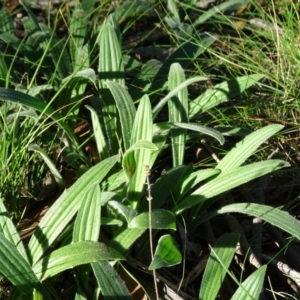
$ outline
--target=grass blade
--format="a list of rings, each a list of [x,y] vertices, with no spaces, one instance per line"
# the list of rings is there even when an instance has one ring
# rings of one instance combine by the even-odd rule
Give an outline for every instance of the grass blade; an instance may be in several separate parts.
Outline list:
[[[64,189],[65,186],[64,181],[61,175],[53,162],[44,150],[39,147],[38,145],[34,144],[32,145],[30,145],[28,149],[30,151],[34,151],[40,154],[43,159],[49,168],[51,173],[53,176],[58,185],[61,189]]]

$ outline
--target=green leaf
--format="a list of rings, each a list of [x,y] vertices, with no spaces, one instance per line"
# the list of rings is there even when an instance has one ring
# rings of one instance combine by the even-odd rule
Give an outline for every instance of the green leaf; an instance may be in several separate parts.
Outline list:
[[[176,230],[176,225],[175,218],[174,214],[167,210],[161,209],[156,209],[151,211],[151,225],[152,229],[171,229]],[[149,212],[143,212],[132,219],[130,223],[128,225],[129,228],[149,228]]]
[[[183,128],[199,132],[206,135],[210,136],[214,138],[222,145],[225,143],[225,140],[222,134],[216,130],[214,129],[203,126],[197,124],[193,124],[189,123],[190,124],[185,123],[181,123],[175,122],[174,124],[176,127]]]
[[[260,299],[260,294],[262,290],[267,266],[265,266],[267,265],[263,266],[258,269],[247,278],[240,286],[234,294],[231,299],[232,300],[256,300]]]
[[[140,199],[143,192],[146,177],[145,166],[146,165],[150,167],[152,166],[151,155],[152,150],[146,149],[138,149],[134,151],[135,170],[129,182],[127,192],[127,198],[132,204],[132,208],[136,209],[139,204]],[[144,95],[141,100],[135,117],[133,127],[132,126],[131,146],[132,146],[139,141],[143,141],[152,142],[153,130],[153,125],[150,100],[148,95]],[[153,145],[155,148],[157,147]]]
[[[34,151],[40,154],[44,161],[47,165],[49,167],[50,171],[59,187],[63,190],[65,186],[64,181],[61,175],[57,169],[56,166],[44,150],[36,144],[33,144],[29,146],[28,150],[30,151]]]
[[[193,26],[197,26],[204,23],[206,21],[211,18],[215,15],[217,14],[224,13],[224,11],[233,12],[237,10],[242,6],[250,2],[250,0],[228,0],[230,1],[226,1],[220,4],[215,6],[202,14],[193,24]]]
[[[88,106],[85,107],[90,110],[91,114],[92,123],[93,127],[93,131],[96,143],[99,156],[100,160],[103,160],[109,157],[109,151],[107,145],[102,129],[97,113],[92,107]]]
[[[66,134],[70,141],[70,145],[75,147],[78,143],[76,138],[72,130],[66,123],[62,121],[63,119],[61,115],[54,111],[54,110],[49,104],[45,104],[43,101],[20,92],[2,88],[0,88],[0,100],[5,101],[16,103],[30,107],[37,110],[43,114],[45,114],[49,116],[59,124],[64,130]]]
[[[169,111],[169,123],[184,122],[188,122],[188,92],[187,87],[182,89],[168,101]],[[173,128],[171,131],[171,142],[173,158],[173,166],[182,165],[185,151],[186,134],[186,130],[182,127],[178,126],[180,128]],[[183,70],[179,63],[175,63],[171,65],[168,81],[169,90],[171,91],[177,87],[180,84],[185,81],[185,75]],[[173,1],[169,3],[174,3]]]
[[[190,78],[181,83],[175,88],[171,91],[162,99],[160,101],[155,107],[152,112],[153,114],[153,119],[155,118],[166,103],[179,92],[183,89],[184,89],[191,84],[197,82],[202,81],[206,81],[207,79],[206,77],[200,76],[195,76],[197,77]]]
[[[48,278],[64,271],[65,270],[84,264],[95,262],[101,260],[116,260],[125,259],[122,255],[115,250],[107,246],[103,243],[94,242],[90,241],[82,241],[80,242],[74,243],[63,247],[57,250],[55,250],[49,255],[43,258],[34,265],[33,268],[34,273],[41,279],[39,280],[44,280]]]
[[[73,12],[70,24],[70,32],[69,30],[70,38],[70,52],[72,60],[73,69],[76,71],[85,68],[89,68],[89,57],[87,49],[84,47],[84,43],[87,32],[88,19],[84,10],[75,9]]]
[[[121,253],[125,255],[126,253],[137,239],[144,233],[146,229],[144,228],[121,228],[115,235],[111,241],[110,240],[109,246],[115,249]]]
[[[248,88],[257,83],[260,79],[264,77],[264,75],[258,74],[250,75],[240,77],[227,81],[226,81],[214,86],[213,88],[209,89],[190,103],[190,110],[189,115],[190,119],[195,117],[196,115],[204,112],[224,102],[229,100],[231,98],[240,94]]]
[[[82,202],[80,207],[74,224],[73,235],[73,242],[86,241],[98,241],[99,237],[101,221],[101,194],[99,184],[92,185],[84,196],[85,199]]]
[[[290,166],[289,163],[285,162],[281,160],[269,160],[266,161],[255,163],[237,168],[229,172],[227,172],[223,177],[222,173],[217,177],[199,188],[188,197],[178,204],[177,213],[196,205],[203,205],[209,199],[213,197],[254,179],[264,175],[282,168]],[[210,205],[214,202],[211,199],[206,205]]]
[[[220,174],[220,170],[216,169],[202,169],[204,170],[200,170],[193,172],[181,180],[181,181],[174,185],[172,192],[172,194],[177,203],[180,200],[185,198],[187,194],[191,193],[194,187],[202,181],[206,180],[209,178],[217,175]],[[153,193],[154,187],[153,185],[152,191],[152,195],[154,195]]]
[[[114,156],[99,163],[90,169],[84,174],[67,190],[60,196],[47,212],[39,224],[30,240],[28,247],[32,262],[35,263],[51,245],[71,220],[78,210],[85,194],[93,185],[101,182],[118,160],[118,156]]]
[[[258,217],[271,224],[287,232],[298,239],[300,239],[300,222],[296,218],[292,216],[287,212],[281,210],[270,206],[252,203],[237,203],[229,205],[223,207],[213,213],[209,215],[210,217],[215,216],[220,214],[231,213],[231,212],[236,213],[240,213]]]
[[[129,149],[132,132],[132,129],[136,112],[136,110],[134,106],[133,101],[126,89],[119,84],[111,81],[107,81],[106,84],[110,90],[115,100],[116,104],[119,114],[119,119],[121,124],[123,141],[125,150]]]
[[[9,214],[4,205],[4,199],[0,197],[0,232],[4,235],[6,239],[12,243],[16,248],[18,252],[23,258],[24,260],[28,261],[28,258],[25,250],[24,245],[14,224]]]
[[[155,151],[159,150],[158,149],[154,144],[148,141],[140,140],[137,142],[125,152],[122,163],[123,170],[124,170],[127,177],[129,179],[131,178],[136,170],[136,166],[137,166],[135,158],[135,151],[141,149]]]
[[[159,239],[155,252],[153,259],[149,267],[147,268],[150,270],[158,269],[159,268],[172,266],[181,263],[182,257],[180,252],[176,246],[171,236],[168,234],[169,235],[164,235]]]
[[[237,243],[239,239],[239,235],[235,233],[222,235],[215,243],[213,247],[208,261],[205,270],[202,281],[199,295],[199,299],[203,299],[212,300],[216,299],[220,288],[224,280],[225,276],[228,271],[230,264],[235,253]]]
[[[104,299],[108,299],[125,300],[125,299],[132,300],[132,298],[124,282],[120,277],[114,268],[106,261],[96,262],[91,264],[97,281]]]
[[[100,33],[99,42],[100,49],[98,70],[99,74],[99,85],[101,97],[101,103],[103,116],[108,138],[112,153],[115,154],[119,152],[117,110],[113,96],[106,85],[106,81],[115,81],[125,88],[124,73],[124,67],[122,63],[122,56],[120,44],[113,26],[105,22]]]
[[[50,299],[45,291],[45,290],[34,272],[28,262],[18,251],[16,247],[9,241],[5,237],[1,232],[0,234],[0,257],[1,273],[14,285],[19,288],[22,292],[27,293],[35,288],[42,292],[46,298]]]
[[[129,207],[117,201],[116,201],[113,200],[108,202],[108,208],[111,214],[112,213],[115,217],[115,218],[124,220],[125,221],[128,223],[137,215],[137,212]]]
[[[231,171],[240,166],[245,162],[247,158],[251,156],[258,147],[269,138],[279,131],[285,126],[277,124],[272,124],[259,129],[254,132],[250,134],[241,141],[230,151],[226,155],[218,164],[216,168],[221,170],[222,175]]]

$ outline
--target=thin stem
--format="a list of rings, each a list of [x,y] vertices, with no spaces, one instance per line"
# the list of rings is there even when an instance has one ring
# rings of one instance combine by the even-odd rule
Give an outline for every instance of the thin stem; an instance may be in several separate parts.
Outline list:
[[[146,183],[148,194],[146,197],[148,201],[149,209],[149,235],[150,247],[151,259],[153,262],[154,257],[153,244],[152,225],[152,202],[151,189],[150,176],[151,174],[150,169],[148,165],[145,165],[146,179]],[[157,300],[159,299],[159,296],[157,282],[157,278],[155,268],[153,271],[154,284],[156,296]]]

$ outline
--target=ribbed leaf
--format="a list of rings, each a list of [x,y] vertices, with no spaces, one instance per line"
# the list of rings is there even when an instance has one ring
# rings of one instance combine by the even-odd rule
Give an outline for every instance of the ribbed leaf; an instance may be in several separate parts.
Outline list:
[[[203,126],[197,124],[193,124],[181,123],[175,122],[174,124],[176,127],[183,128],[199,132],[203,134],[208,135],[214,138],[222,145],[225,143],[225,140],[222,134],[216,130],[214,129]]]
[[[99,85],[102,103],[101,102],[103,116],[112,153],[115,154],[119,152],[119,145],[117,136],[118,132],[117,123],[117,109],[115,103],[115,101],[105,83],[107,81],[115,81],[125,88],[124,73],[124,67],[122,63],[122,56],[120,44],[115,31],[112,25],[108,23],[105,23],[102,28],[99,39],[99,45],[100,47],[98,73],[99,71]]]
[[[122,255],[115,250],[107,246],[103,243],[94,242],[90,241],[83,241],[75,243],[63,247],[57,250],[55,250],[49,255],[43,258],[34,265],[33,268],[34,273],[42,280],[44,280],[48,278],[64,271],[65,270],[84,264],[95,262],[101,260],[114,260],[125,259]]]
[[[132,132],[132,128],[134,120],[136,114],[136,110],[134,106],[133,101],[126,89],[119,84],[111,81],[107,81],[106,83],[112,94],[116,103],[117,108],[119,113],[119,119],[121,124],[123,141],[125,150],[129,149],[130,145],[130,141]]]
[[[237,243],[239,239],[239,235],[235,233],[222,235],[216,242],[211,250],[210,256],[206,266],[202,281],[199,295],[199,299],[216,300],[217,296],[226,274],[228,271],[230,264],[235,253]]]
[[[14,34],[15,32],[14,22],[10,14],[6,8],[2,8],[0,11],[0,32],[5,32],[9,33]]]
[[[266,265],[261,267],[249,276],[240,286],[234,294],[231,299],[232,300],[258,300],[260,299],[260,295],[263,287],[265,275],[267,267]]]
[[[137,214],[137,212],[136,211],[121,203],[122,202],[112,200],[108,202],[108,207],[110,214],[112,214],[118,219],[124,220],[125,222],[129,223]]]
[[[3,203],[4,199],[0,198],[0,232],[4,235],[6,239],[12,243],[16,248],[18,252],[23,258],[24,260],[28,261],[28,258],[22,241],[16,228],[11,219],[11,217],[7,211],[6,208]]]
[[[282,168],[290,166],[289,163],[279,160],[269,160],[271,161],[266,161],[255,163],[237,168],[229,172],[228,172],[222,177],[222,173],[217,177],[199,188],[188,197],[178,204],[178,208],[177,213],[182,211],[195,205],[203,205],[209,199],[213,197],[254,179],[264,175]],[[211,199],[206,205],[210,205],[214,202]]]
[[[93,130],[94,135],[100,160],[103,160],[109,157],[109,153],[106,140],[105,139],[103,132],[102,127],[99,120],[97,112],[91,107],[90,106],[86,106],[86,108],[90,110],[91,114],[91,115]]]
[[[134,152],[135,169],[134,173],[129,182],[127,192],[127,198],[132,204],[132,208],[136,208],[142,194],[145,182],[146,174],[145,169],[145,165],[148,165],[151,169],[151,150],[147,149],[139,149]],[[151,108],[150,100],[147,94],[141,98],[132,129],[131,146],[141,140],[145,141],[152,142],[153,128]]]
[[[168,101],[169,113],[169,122],[172,123],[181,122],[188,123],[188,92],[187,87],[182,89]],[[186,129],[174,128],[171,131],[171,139],[173,166],[182,165],[185,151],[186,133]],[[169,74],[168,83],[169,90],[171,91],[177,87],[180,84],[185,81],[185,75],[183,70],[179,63],[175,63],[171,65]],[[169,4],[174,3],[172,0]]]
[[[198,114],[206,111],[218,105],[223,102],[227,101],[231,98],[240,94],[248,88],[259,81],[264,76],[260,74],[255,74],[253,75],[249,75],[240,77],[227,81],[226,81],[214,86],[213,88],[209,89],[190,103],[190,110],[189,115],[190,119],[195,117]]]
[[[175,218],[174,214],[169,211],[162,209],[153,209],[151,213],[151,228],[154,229],[171,229],[176,230],[176,225]],[[149,228],[149,212],[143,212],[132,219],[130,223],[128,225],[129,228]]]
[[[19,288],[22,292],[27,293],[34,288],[38,289],[40,291],[44,294],[46,299],[50,299],[44,289],[42,285],[37,277],[33,271],[27,260],[20,254],[15,246],[9,241],[5,237],[1,232],[0,235],[0,258],[1,272],[11,283]]]
[[[50,170],[50,171],[58,185],[62,190],[65,186],[64,181],[61,175],[57,169],[56,166],[47,154],[42,148],[35,144],[33,144],[29,146],[28,150],[30,151],[34,151],[40,154],[44,161],[47,165]]]
[[[125,299],[132,300],[132,298],[128,290],[123,281],[113,267],[106,261],[99,261],[91,264],[97,281],[104,299],[108,299],[125,300]]]
[[[176,246],[170,234],[161,236],[158,242],[153,259],[149,267],[147,268],[150,270],[158,269],[159,268],[173,266],[177,264],[181,263],[182,257],[182,256],[180,252]]]
[[[70,51],[72,62],[73,68],[75,71],[79,70],[83,68],[89,68],[89,55],[87,50],[85,46],[84,48],[85,37],[86,39],[88,21],[87,19],[86,12],[83,10],[75,9],[73,12],[70,24]]]
[[[195,76],[197,77],[190,78],[181,83],[175,88],[171,91],[162,99],[160,101],[155,107],[152,112],[153,114],[153,118],[155,118],[166,103],[174,96],[183,89],[184,89],[191,84],[197,82],[202,81],[206,81],[207,79],[206,77],[200,76]]]
[[[79,208],[84,196],[89,189],[94,185],[101,182],[118,160],[118,156],[114,156],[99,163],[90,169],[83,175],[67,190],[61,195],[51,207],[40,222],[29,243],[28,247],[31,257],[32,262],[35,263],[43,254],[71,220]]]
[[[109,246],[115,249],[121,253],[124,254],[128,251],[133,244],[146,230],[145,228],[127,228],[127,227],[119,230],[115,235],[111,241],[110,240]]]
[[[270,206],[257,204],[253,203],[237,203],[235,204],[227,205],[214,212],[211,216],[233,212],[234,213],[240,213],[258,217],[271,224],[287,232],[298,239],[300,239],[300,222],[296,218],[292,216],[287,212],[281,210]]]
[[[101,194],[99,184],[94,184],[96,185],[91,186],[85,195],[80,207],[74,224],[73,235],[73,242],[86,241],[98,241],[99,237],[101,221]]]
[[[226,155],[218,164],[216,167],[217,169],[221,170],[222,174],[229,172],[240,166],[245,162],[247,158],[251,156],[257,148],[269,138],[282,129],[285,126],[277,124],[272,124],[274,125],[269,125],[257,130],[246,137],[241,141],[230,151]]]

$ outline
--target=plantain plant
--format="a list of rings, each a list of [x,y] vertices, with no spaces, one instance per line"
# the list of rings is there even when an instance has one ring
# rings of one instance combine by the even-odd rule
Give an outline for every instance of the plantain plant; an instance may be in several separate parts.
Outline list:
[[[59,273],[71,268],[77,278],[74,299],[97,299],[100,293],[107,299],[131,299],[130,293],[117,272],[117,266],[127,267],[122,261],[130,260],[132,249],[139,252],[155,243],[155,252],[147,264],[150,271],[179,264],[182,260],[182,250],[175,243],[171,233],[181,226],[182,219],[186,219],[186,229],[191,231],[217,215],[237,212],[259,217],[298,238],[300,222],[285,212],[265,205],[248,203],[222,204],[215,209],[220,196],[241,185],[267,174],[289,166],[286,162],[276,159],[247,164],[248,158],[264,143],[282,129],[282,125],[269,125],[247,135],[218,162],[212,167],[185,165],[186,150],[191,132],[199,138],[205,136],[217,141],[222,147],[226,140],[218,130],[204,126],[197,121],[202,114],[244,91],[258,82],[264,75],[252,74],[222,82],[193,99],[189,98],[188,87],[194,83],[206,80],[202,75],[186,78],[185,69],[215,41],[216,37],[202,33],[191,41],[186,41],[158,68],[152,68],[152,80],[145,80],[138,74],[132,80],[134,87],[127,86],[125,61],[127,57],[122,54],[118,26],[112,15],[99,27],[94,46],[85,44],[87,17],[91,6],[78,2],[71,19],[69,45],[69,51],[46,26],[39,24],[25,2],[21,2],[29,17],[25,26],[30,34],[27,41],[14,44],[25,55],[36,42],[44,54],[37,67],[41,69],[44,62],[55,65],[55,75],[45,72],[55,93],[48,103],[36,95],[34,91],[43,86],[34,86],[35,76],[30,82],[25,93],[4,87],[0,89],[0,100],[9,103],[17,103],[40,113],[38,120],[40,124],[55,124],[67,139],[70,152],[77,152],[77,157],[84,157],[72,128],[74,116],[78,116],[79,110],[76,100],[84,96],[90,83],[93,87],[93,94],[87,107],[91,121],[100,162],[92,166],[87,162],[87,171],[55,201],[37,226],[27,246],[23,243],[2,201],[0,221],[0,256],[1,274],[15,286],[10,298],[15,299],[29,298],[62,299],[54,287]],[[239,234],[228,234],[219,238],[213,246],[201,284],[199,299],[215,299],[227,273],[239,239]],[[248,295],[258,300],[266,270],[264,265],[241,283],[234,277],[238,286],[232,299],[244,299]],[[145,195],[145,183],[149,178],[148,168],[155,170],[166,153],[171,153],[172,166],[152,184],[148,184],[149,196]],[[63,179],[45,152],[37,145],[30,145],[29,149],[40,153],[59,184],[63,189]],[[144,238],[148,230],[153,231],[155,239],[150,241]],[[91,62],[97,49],[96,64]],[[39,124],[35,137],[43,127]],[[62,103],[57,100],[65,97]]]

